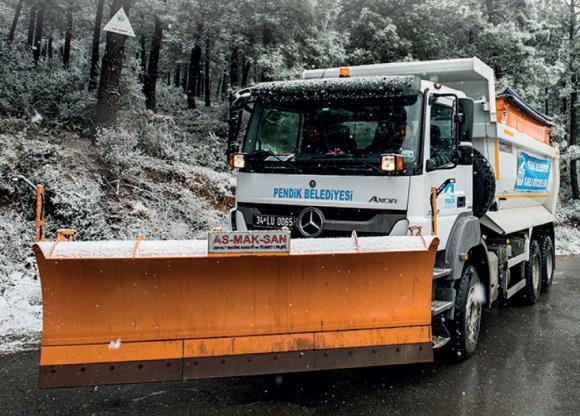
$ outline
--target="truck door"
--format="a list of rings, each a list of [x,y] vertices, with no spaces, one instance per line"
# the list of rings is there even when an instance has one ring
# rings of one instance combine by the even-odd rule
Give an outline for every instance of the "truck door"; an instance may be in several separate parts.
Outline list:
[[[458,121],[456,117],[457,107],[456,103],[457,97],[453,95],[434,96],[430,100],[430,109],[427,119],[425,136],[426,150],[426,194],[428,195],[432,187],[440,188],[446,181],[450,180],[437,197],[437,233],[441,241],[438,249],[444,249],[451,230],[458,215],[462,213],[471,211],[472,198],[471,194],[472,184],[472,166],[457,165],[457,139]]]

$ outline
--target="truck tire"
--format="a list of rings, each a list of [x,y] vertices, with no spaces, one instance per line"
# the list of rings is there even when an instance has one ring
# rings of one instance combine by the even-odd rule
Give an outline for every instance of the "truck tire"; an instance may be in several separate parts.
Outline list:
[[[493,169],[488,161],[480,152],[473,148],[473,215],[480,219],[489,209],[493,203],[495,198],[495,187],[496,189],[495,175]]]
[[[481,324],[482,312],[482,303],[477,291],[482,290],[480,281],[476,267],[471,264],[465,264],[462,275],[458,282],[455,305],[454,318],[449,327],[451,337],[448,352],[452,360],[457,362],[462,361],[470,357],[476,349]]]
[[[540,242],[541,262],[542,262],[541,271],[541,276],[542,280],[541,285],[541,289],[545,292],[549,291],[553,281],[555,266],[555,254],[553,242],[551,236],[545,235],[541,238]]]
[[[537,240],[532,240],[530,244],[530,256],[528,261],[523,264],[524,270],[524,277],[526,281],[526,286],[521,291],[521,298],[524,304],[530,305],[535,304],[538,300],[540,295],[542,276],[542,256],[540,250],[540,246]]]

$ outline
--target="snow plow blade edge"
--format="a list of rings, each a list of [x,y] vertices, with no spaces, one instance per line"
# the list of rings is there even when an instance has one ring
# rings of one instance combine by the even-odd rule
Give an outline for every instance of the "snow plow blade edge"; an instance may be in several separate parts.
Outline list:
[[[40,386],[44,388],[235,376],[423,362],[432,360],[431,331],[432,273],[438,240],[431,237],[383,237],[385,244],[377,245],[375,238],[360,238],[352,248],[348,247],[350,239],[334,239],[332,251],[322,251],[313,242],[293,240],[290,254],[207,255],[198,242],[42,242],[34,246],[42,285],[43,305],[43,330],[40,363]]]

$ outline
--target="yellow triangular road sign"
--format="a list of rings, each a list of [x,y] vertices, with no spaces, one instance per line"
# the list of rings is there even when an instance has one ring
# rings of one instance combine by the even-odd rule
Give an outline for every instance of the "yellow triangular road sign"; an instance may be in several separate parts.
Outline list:
[[[121,7],[117,12],[105,26],[102,31],[112,32],[127,36],[135,37],[135,34],[123,7]]]

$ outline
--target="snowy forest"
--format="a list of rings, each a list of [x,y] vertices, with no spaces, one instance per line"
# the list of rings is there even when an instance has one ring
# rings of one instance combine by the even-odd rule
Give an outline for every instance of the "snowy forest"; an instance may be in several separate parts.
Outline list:
[[[234,203],[234,178],[225,161],[229,94],[233,90],[264,81],[298,78],[304,69],[388,62],[456,58],[477,56],[495,69],[498,89],[510,86],[539,110],[555,118],[554,138],[562,153],[562,189],[560,198],[558,251],[562,254],[579,252],[580,196],[577,161],[580,156],[578,141],[578,98],[580,58],[580,0],[79,0],[1,0],[0,7],[0,234],[0,338],[5,349],[36,342],[40,325],[40,291],[31,246],[34,239],[34,194],[31,184],[43,183],[47,190],[46,206],[47,236],[53,237],[57,228],[74,228],[78,239],[133,239],[143,232],[147,238],[168,239],[196,238],[212,227],[225,226],[227,213]],[[136,36],[130,37],[102,31],[103,26],[123,6]]]

